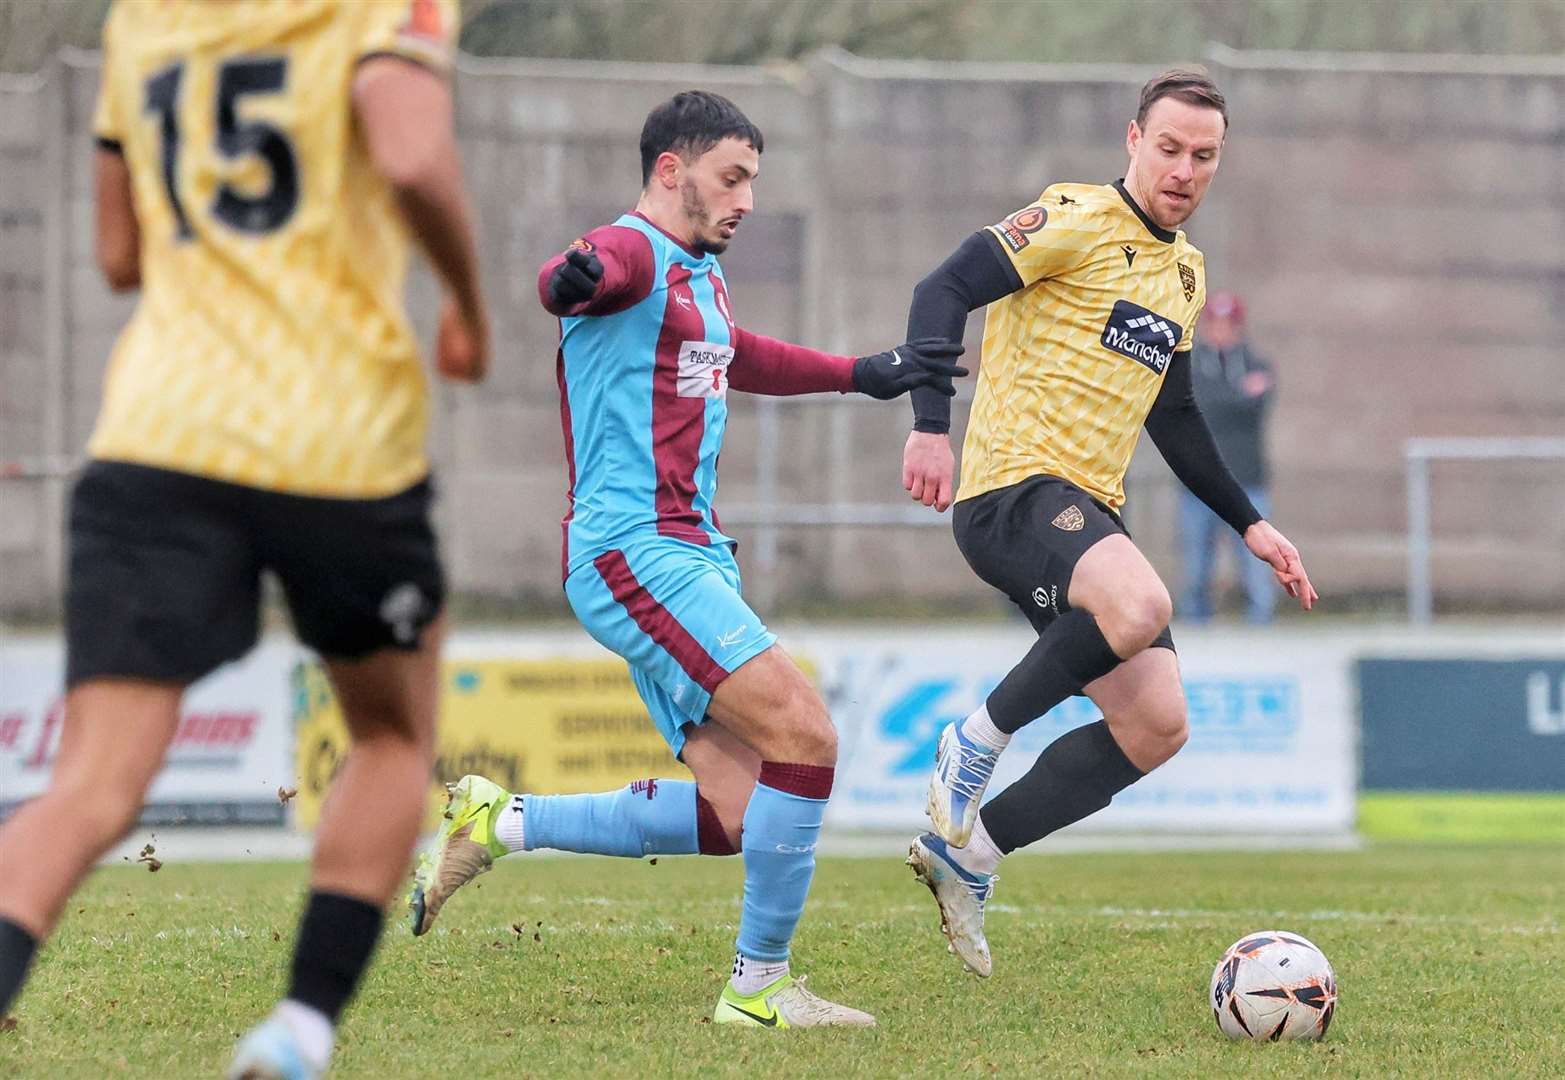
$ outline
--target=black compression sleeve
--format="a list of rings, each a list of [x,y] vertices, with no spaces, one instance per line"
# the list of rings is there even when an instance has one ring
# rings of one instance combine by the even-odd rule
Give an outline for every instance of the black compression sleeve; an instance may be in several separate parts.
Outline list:
[[[1190,352],[1174,353],[1158,396],[1145,422],[1146,429],[1177,478],[1240,535],[1262,518],[1223,461],[1193,394]]]
[[[948,259],[916,285],[909,314],[907,340],[934,337],[961,343],[968,313],[1022,288],[1022,280],[987,228],[969,236]],[[931,388],[925,387],[911,391],[916,431],[946,434],[950,426],[950,398]]]

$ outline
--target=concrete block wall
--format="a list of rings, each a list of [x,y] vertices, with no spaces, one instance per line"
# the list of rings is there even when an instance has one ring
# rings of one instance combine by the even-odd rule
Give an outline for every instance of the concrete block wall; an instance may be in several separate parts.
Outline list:
[[[847,353],[899,343],[913,284],[973,230],[1005,215],[1057,180],[1110,181],[1124,172],[1123,134],[1146,70],[1092,65],[1059,68],[867,62],[835,54],[786,70],[506,61],[465,60],[458,81],[458,119],[495,317],[496,355],[491,381],[479,390],[438,386],[434,443],[445,545],[456,587],[513,602],[559,607],[559,530],[565,476],[554,365],[556,325],[535,303],[535,268],[580,233],[630,207],[640,186],[636,139],[645,111],[680,88],[706,86],[736,99],[767,134],[757,209],[724,261],[739,321],[752,329]],[[1282,386],[1272,428],[1278,522],[1300,543],[1325,593],[1397,593],[1405,577],[1402,441],[1414,435],[1565,435],[1565,68],[1420,70],[1416,63],[1224,53],[1212,69],[1231,99],[1233,126],[1219,178],[1188,232],[1208,256],[1209,284],[1245,294],[1257,345],[1278,363]],[[89,121],[97,73],[80,56],[32,86],[0,85],[0,458],[79,451],[91,427],[104,360],[132,302],[107,295],[91,263]],[[1436,583],[1441,601],[1565,609],[1565,464],[1436,467]],[[735,526],[750,580],[782,603],[833,599],[874,608],[912,596],[944,603],[984,602],[944,527],[781,528],[772,567],[755,526]],[[776,481],[781,501],[906,503],[898,479],[908,406],[870,402],[783,405]],[[0,610],[53,604],[59,581],[45,537],[58,533],[62,483],[0,479]],[[1159,569],[1176,582],[1173,480],[1149,447],[1132,466],[1127,520]],[[718,509],[757,501],[761,404],[735,394]],[[437,295],[427,275],[415,273],[409,300],[427,340]],[[975,360],[982,316],[969,320],[970,358]],[[64,371],[46,378],[51,347]]]

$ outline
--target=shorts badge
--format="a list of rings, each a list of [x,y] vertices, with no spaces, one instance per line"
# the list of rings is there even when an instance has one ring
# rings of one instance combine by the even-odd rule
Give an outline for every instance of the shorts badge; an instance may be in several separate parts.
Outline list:
[[[1064,531],[1073,532],[1082,530],[1085,523],[1084,516],[1081,510],[1075,505],[1070,505],[1059,513],[1052,521],[1053,526]]]
[[[410,646],[417,642],[419,631],[425,619],[426,603],[424,595],[416,584],[406,582],[396,586],[385,595],[379,609],[379,616],[391,629],[393,638],[399,645]]]

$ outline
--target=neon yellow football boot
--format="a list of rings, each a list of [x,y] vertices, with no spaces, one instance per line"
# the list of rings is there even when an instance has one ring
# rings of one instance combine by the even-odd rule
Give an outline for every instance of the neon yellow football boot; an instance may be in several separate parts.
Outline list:
[[[436,851],[421,853],[409,899],[413,935],[423,935],[430,930],[440,910],[458,888],[492,868],[495,859],[507,854],[507,850],[494,835],[494,824],[499,812],[506,807],[512,795],[493,782],[478,775],[467,775],[454,784],[447,785],[448,801]]]
[[[823,999],[806,988],[804,978],[785,974],[752,996],[740,996],[730,983],[725,984],[713,1016],[714,1023],[780,1028],[831,1026],[876,1027],[875,1018],[870,1014]]]

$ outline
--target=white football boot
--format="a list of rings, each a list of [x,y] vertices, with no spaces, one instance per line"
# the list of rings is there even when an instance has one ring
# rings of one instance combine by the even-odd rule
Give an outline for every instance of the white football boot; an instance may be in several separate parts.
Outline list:
[[[948,940],[949,949],[960,958],[969,970],[982,977],[988,977],[992,971],[991,955],[984,933],[985,905],[998,879],[998,874],[976,874],[963,868],[954,861],[945,842],[933,833],[926,833],[916,838],[910,848],[907,864],[913,868],[917,878],[929,888],[937,903],[941,918],[941,929]]]
[[[954,847],[966,847],[975,824],[983,796],[1001,753],[983,744],[963,738],[959,722],[953,722],[945,727],[940,736],[935,769],[929,784],[926,809],[933,824],[933,832]]]

